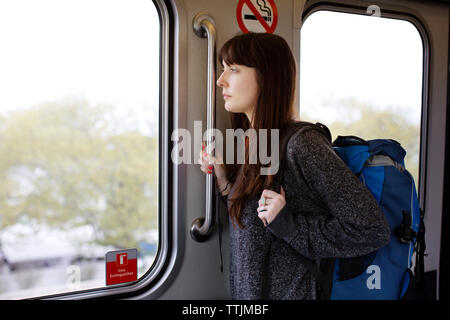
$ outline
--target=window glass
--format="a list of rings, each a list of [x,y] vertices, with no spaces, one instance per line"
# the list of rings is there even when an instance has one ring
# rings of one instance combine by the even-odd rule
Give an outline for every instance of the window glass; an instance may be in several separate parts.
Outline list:
[[[146,0],[1,0],[0,5],[0,193],[0,299],[17,299],[105,287],[105,254],[110,251],[137,248],[138,278],[149,270],[155,258],[158,242],[159,68],[160,22],[154,2]]]
[[[355,135],[366,139],[389,138],[398,141],[407,152],[404,163],[418,184],[421,116],[422,104],[423,46],[420,34],[413,24],[407,21],[373,16],[325,11],[317,11],[306,19],[301,30],[300,75],[300,116],[303,120],[324,123],[330,128],[334,140],[339,135]]]

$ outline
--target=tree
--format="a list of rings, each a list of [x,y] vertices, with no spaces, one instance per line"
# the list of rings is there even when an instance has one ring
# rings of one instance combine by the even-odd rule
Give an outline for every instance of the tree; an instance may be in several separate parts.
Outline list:
[[[86,100],[74,99],[58,103],[48,103],[23,111],[18,111],[0,118],[0,230],[19,222],[38,227],[44,225],[67,230],[80,226],[90,225],[94,231],[94,243],[122,248],[131,248],[138,247],[139,236],[149,230],[158,226],[158,141],[156,136],[145,136],[132,128],[121,125],[126,119],[117,117],[114,107],[109,105],[90,106]]]

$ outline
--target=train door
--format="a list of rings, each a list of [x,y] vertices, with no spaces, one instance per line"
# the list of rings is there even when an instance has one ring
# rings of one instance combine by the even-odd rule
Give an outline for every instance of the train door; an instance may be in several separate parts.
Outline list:
[[[298,65],[297,107],[301,118],[320,121],[330,126],[334,139],[339,134],[367,135],[368,139],[385,135],[407,145],[410,156],[406,162],[413,169],[421,206],[425,211],[427,253],[426,268],[432,296],[438,299],[444,191],[443,187],[447,100],[449,17],[449,5],[438,1],[280,0],[186,0],[44,1],[38,5],[32,1],[21,0],[12,5],[1,3],[0,36],[9,49],[0,53],[2,91],[0,99],[0,179],[0,299],[38,298],[53,299],[230,299],[228,276],[228,223],[225,206],[216,202],[213,179],[200,171],[197,159],[202,140],[211,138],[208,129],[215,128],[224,133],[230,124],[216,80],[221,71],[216,52],[224,42],[239,32],[271,32],[284,37],[290,45]],[[47,13],[46,19],[32,19],[32,12]],[[224,230],[219,233],[218,217]],[[19,95],[30,98],[16,101]]]

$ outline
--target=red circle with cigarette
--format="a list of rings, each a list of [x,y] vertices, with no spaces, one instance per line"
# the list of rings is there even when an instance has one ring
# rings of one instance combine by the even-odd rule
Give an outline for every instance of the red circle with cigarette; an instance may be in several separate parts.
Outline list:
[[[276,27],[278,19],[278,15],[277,8],[273,0],[239,0],[236,13],[237,17],[237,21],[240,28],[244,33],[249,33],[248,26],[246,26],[246,21],[248,25],[256,20],[265,31],[267,33],[273,33]],[[243,10],[246,6],[249,9],[251,13],[247,14],[243,14]]]

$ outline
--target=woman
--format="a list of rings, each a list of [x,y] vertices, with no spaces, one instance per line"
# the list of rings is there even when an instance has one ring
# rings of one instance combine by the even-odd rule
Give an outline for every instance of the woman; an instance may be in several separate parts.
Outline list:
[[[272,191],[274,176],[260,174],[261,163],[249,164],[248,143],[245,147],[245,164],[226,165],[202,151],[200,156],[201,170],[208,174],[215,174],[217,186],[222,195],[227,197],[227,203],[230,220],[230,286],[232,299],[317,299],[319,287],[315,278],[301,262],[298,252],[318,263],[322,258],[362,256],[388,244],[390,234],[388,224],[376,200],[334,152],[330,144],[321,133],[315,130],[296,132],[289,140],[286,149],[286,163],[280,193]],[[226,111],[230,112],[232,129],[280,129],[280,137],[284,129],[295,120],[294,102],[296,69],[295,61],[288,45],[283,38],[272,34],[247,33],[235,36],[224,44],[219,53],[219,59],[224,69],[216,83],[222,88]]]

